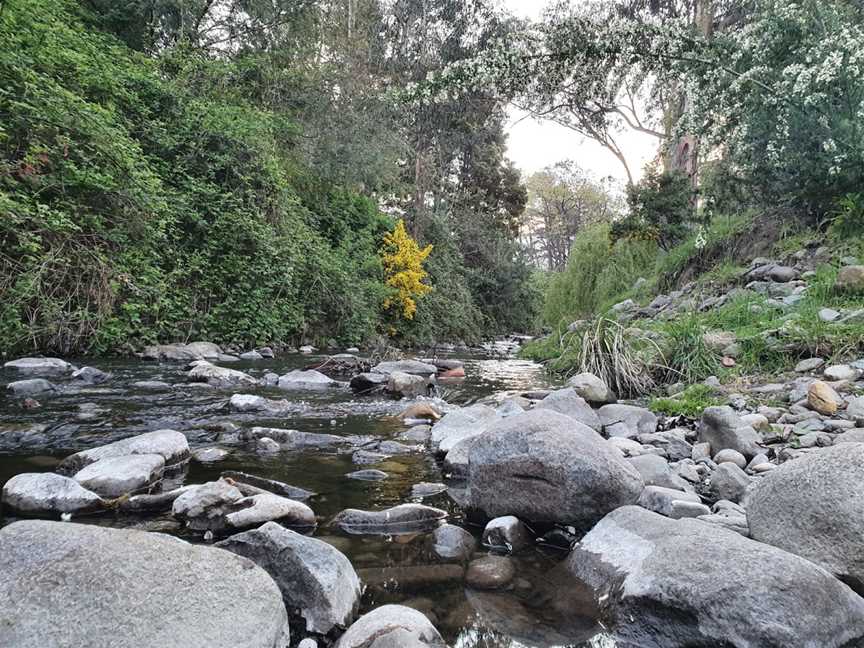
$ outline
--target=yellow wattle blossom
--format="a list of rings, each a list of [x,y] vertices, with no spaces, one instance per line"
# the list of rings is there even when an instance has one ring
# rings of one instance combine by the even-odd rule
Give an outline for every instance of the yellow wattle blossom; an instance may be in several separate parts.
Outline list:
[[[381,255],[385,273],[385,284],[395,290],[395,294],[384,301],[384,309],[398,308],[402,317],[409,320],[413,319],[417,307],[415,298],[431,292],[432,287],[422,282],[429,275],[422,266],[433,249],[431,244],[421,250],[416,242],[407,232],[403,220],[399,220],[393,231],[385,236]]]

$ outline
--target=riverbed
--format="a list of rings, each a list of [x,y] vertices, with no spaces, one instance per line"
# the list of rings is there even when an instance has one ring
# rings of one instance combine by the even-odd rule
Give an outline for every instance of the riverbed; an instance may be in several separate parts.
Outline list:
[[[348,536],[327,525],[334,515],[346,508],[378,510],[406,502],[419,502],[448,511],[450,523],[464,526],[479,539],[483,527],[473,525],[446,492],[422,498],[411,496],[414,484],[443,482],[440,466],[430,453],[399,455],[373,465],[353,465],[351,454],[319,450],[262,456],[249,444],[230,441],[232,429],[262,426],[391,440],[407,428],[396,416],[406,404],[383,396],[359,397],[346,390],[289,392],[261,386],[237,391],[291,401],[291,411],[276,418],[266,414],[230,412],[226,404],[233,392],[186,384],[183,365],[124,359],[71,359],[77,366],[92,365],[111,374],[111,379],[97,386],[76,386],[64,381],[60,393],[39,398],[40,408],[25,409],[18,398],[5,397],[0,403],[0,486],[16,473],[50,471],[68,454],[144,432],[168,428],[184,432],[192,449],[217,446],[230,451],[226,458],[212,462],[191,461],[182,483],[193,484],[217,479],[224,470],[240,471],[285,482],[317,493],[308,502],[320,521],[313,535],[332,544],[348,556],[366,586],[362,611],[387,603],[402,603],[424,611],[454,648],[506,648],[568,646],[605,648],[614,644],[595,622],[590,592],[558,578],[559,564],[567,554],[555,548],[533,549],[516,556],[518,578],[510,592],[494,593],[466,590],[459,570],[436,559],[424,534]],[[466,378],[442,382],[431,402],[443,410],[480,402],[496,402],[513,395],[554,386],[540,366],[517,358],[464,355]],[[200,543],[201,535],[191,535],[168,514],[147,517],[109,514],[75,519],[80,522],[166,532]],[[280,374],[315,363],[324,356],[292,355],[270,360],[230,363],[230,367],[259,378],[269,372]],[[359,481],[345,476],[361,468],[383,469],[390,477],[382,481]],[[135,386],[142,381],[159,381],[171,385],[170,389],[157,390]],[[0,518],[0,527],[14,518]],[[2,382],[17,378],[8,373]]]

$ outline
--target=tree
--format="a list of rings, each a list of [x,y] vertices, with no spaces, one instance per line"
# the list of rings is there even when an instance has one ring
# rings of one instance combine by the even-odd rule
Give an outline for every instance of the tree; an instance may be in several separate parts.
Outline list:
[[[408,235],[404,221],[400,219],[392,232],[385,236],[381,255],[385,274],[385,284],[393,290],[393,295],[387,297],[384,302],[384,310],[395,310],[402,319],[412,320],[417,310],[416,298],[431,292],[432,287],[422,282],[428,275],[423,265],[433,248],[430,244],[421,250],[415,240]]]
[[[611,221],[620,211],[618,203],[604,184],[592,178],[572,161],[559,163],[533,175],[528,179],[529,201],[522,223],[522,238],[531,252],[535,263],[560,272],[566,264],[574,240],[580,231],[592,224]]]

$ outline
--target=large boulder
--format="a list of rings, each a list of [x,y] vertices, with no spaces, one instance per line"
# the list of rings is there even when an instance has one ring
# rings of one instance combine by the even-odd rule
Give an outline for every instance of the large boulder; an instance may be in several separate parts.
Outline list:
[[[301,502],[266,492],[250,496],[235,502],[236,510],[226,514],[225,519],[227,527],[238,529],[246,529],[266,522],[277,521],[283,524],[303,528],[308,528],[316,526],[316,519],[314,513],[310,507]]]
[[[601,421],[597,414],[583,398],[578,395],[574,389],[570,387],[552,392],[537,405],[536,409],[556,412],[563,414],[599,433],[602,429]]]
[[[149,490],[162,479],[165,463],[164,459],[161,455],[151,454],[140,454],[115,457],[108,457],[87,465],[74,475],[74,479],[85,488],[105,497],[116,498],[126,494],[133,494]]]
[[[341,384],[318,371],[314,370],[294,370],[280,377],[278,381],[278,387],[285,390],[318,390],[335,388],[341,386]]]
[[[602,430],[608,437],[616,437],[635,438],[642,434],[651,434],[655,432],[657,427],[657,417],[649,410],[645,408],[623,404],[610,404],[602,406],[597,412],[602,426]]]
[[[590,373],[582,373],[570,378],[567,383],[568,386],[574,389],[578,396],[579,396],[589,403],[599,405],[614,403],[617,401],[617,397],[613,390],[601,379],[595,375]]]
[[[32,515],[83,514],[97,511],[103,508],[103,502],[99,495],[88,490],[71,478],[52,473],[25,473],[14,476],[5,483],[2,490],[2,502],[4,506],[19,514]]]
[[[248,560],[219,549],[194,545],[160,534],[47,521],[21,521],[0,529],[0,645],[12,648],[42,648],[51,647],[100,648],[109,645],[115,648],[287,648],[289,636],[287,615],[279,589],[268,574]]]
[[[505,419],[474,440],[468,452],[468,480],[471,507],[482,511],[490,517],[513,515],[525,521],[564,523],[587,529],[613,509],[637,502],[643,487],[641,476],[621,455],[616,449],[592,429],[558,412],[537,409]]]
[[[440,452],[446,454],[460,441],[477,436],[483,433],[491,421],[498,418],[496,411],[487,405],[475,404],[470,406],[450,411],[432,427],[430,442]]]
[[[746,499],[747,517],[751,535],[754,539],[794,553],[824,566],[864,594],[864,552],[861,544],[864,537],[864,480],[861,475],[864,464],[864,443],[842,443],[784,463],[760,479],[748,493]]]
[[[10,382],[6,386],[6,391],[11,395],[15,397],[22,397],[33,396],[57,391],[56,386],[44,378],[33,378]]]
[[[427,377],[432,376],[437,374],[437,369],[434,365],[414,360],[403,360],[401,361],[392,361],[380,363],[371,369],[372,373],[388,375],[397,372]]]
[[[349,437],[344,437],[336,435],[277,428],[255,427],[241,435],[245,440],[256,440],[268,437],[278,443],[283,450],[300,450],[316,448],[330,448],[339,446],[350,445],[353,440]]]
[[[251,376],[243,372],[236,370],[217,366],[205,361],[201,361],[188,372],[187,377],[187,381],[194,383],[206,383],[214,387],[221,388],[229,388],[241,386],[246,386],[257,385],[258,381]]]
[[[52,357],[44,358],[41,357],[37,358],[25,357],[4,363],[4,368],[13,370],[32,375],[52,376],[65,374],[70,372],[73,368],[71,364],[61,359]]]
[[[197,530],[205,530],[222,529],[226,527],[225,517],[237,507],[233,506],[244,497],[240,490],[227,481],[221,479],[216,481],[193,487],[183,492],[173,503],[172,512],[175,517],[186,523],[188,527]]]
[[[361,588],[359,579],[349,560],[330,544],[289,530],[274,522],[269,522],[257,529],[234,535],[216,546],[250,559],[269,573],[279,587],[289,612],[304,618],[307,631],[326,635],[335,628],[345,628],[350,622],[359,604]]]
[[[166,469],[175,468],[189,460],[189,447],[187,439],[182,433],[172,430],[159,430],[127,438],[113,443],[82,451],[69,456],[60,463],[57,470],[63,474],[71,475],[78,472],[87,465],[103,459],[133,455],[155,454],[163,457]]]
[[[713,646],[763,647],[806,646],[823,648],[846,646],[864,638],[864,600],[822,568],[806,560],[712,524],[692,519],[673,520],[641,508],[628,506],[610,513],[583,538],[568,560],[567,567],[577,577],[595,589],[598,600],[602,601],[615,635],[625,645],[676,647]]]
[[[399,605],[384,605],[360,617],[337,642],[335,648],[446,648],[444,641],[426,616],[414,609]]]
[[[744,423],[733,409],[727,405],[720,407],[709,407],[704,410],[700,423],[698,433],[699,441],[709,443],[714,454],[725,449],[731,449],[739,452],[749,459],[763,452],[758,433],[750,426]]]

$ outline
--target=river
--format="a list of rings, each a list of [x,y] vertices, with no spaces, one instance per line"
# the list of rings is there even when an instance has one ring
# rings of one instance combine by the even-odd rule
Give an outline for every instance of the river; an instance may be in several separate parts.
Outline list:
[[[560,576],[559,564],[567,554],[551,548],[531,550],[518,556],[516,585],[505,594],[466,590],[459,570],[436,559],[424,534],[350,536],[327,526],[330,519],[344,508],[377,510],[412,500],[449,511],[450,523],[462,525],[479,539],[483,528],[471,523],[446,492],[426,498],[411,498],[414,484],[443,481],[439,465],[429,453],[397,456],[370,466],[354,466],[351,454],[320,451],[263,455],[243,443],[226,444],[220,434],[235,427],[264,426],[343,435],[364,435],[390,440],[407,427],[395,416],[405,405],[382,397],[356,397],[348,390],[294,393],[266,387],[241,390],[271,398],[288,399],[295,405],[290,415],[271,418],[263,414],[240,414],[228,411],[227,401],[233,392],[186,386],[183,366],[126,359],[71,360],[80,367],[89,364],[111,373],[111,379],[100,385],[72,389],[67,382],[57,395],[40,398],[40,408],[24,409],[17,398],[0,399],[0,486],[16,473],[52,470],[61,459],[72,452],[152,430],[169,428],[183,431],[193,449],[218,445],[231,451],[225,459],[211,463],[191,461],[183,483],[192,484],[217,479],[222,471],[237,470],[285,482],[317,493],[308,503],[321,521],[314,534],[345,552],[367,586],[362,605],[364,611],[385,603],[403,603],[425,612],[453,648],[510,648],[563,646],[605,648],[615,645],[593,619],[591,593]],[[554,386],[538,364],[515,359],[474,355],[464,359],[466,379],[439,386],[439,405],[444,409]],[[81,522],[166,532],[200,543],[200,536],[191,536],[168,514],[150,517],[109,514],[75,520]],[[230,364],[258,378],[271,371],[280,375],[315,362],[317,357],[293,355],[271,360]],[[360,468],[380,468],[391,476],[379,482],[351,480],[344,475]],[[132,386],[138,381],[163,381],[174,386],[168,391],[156,392]],[[0,516],[0,527],[14,519]],[[7,372],[3,382],[19,378]]]

